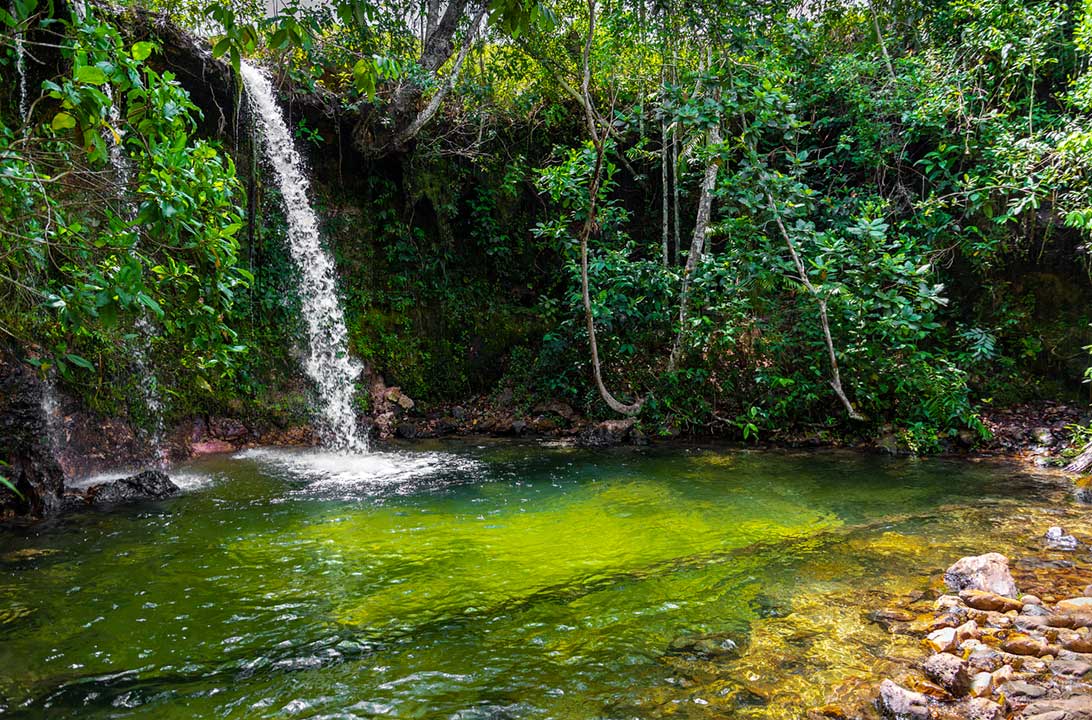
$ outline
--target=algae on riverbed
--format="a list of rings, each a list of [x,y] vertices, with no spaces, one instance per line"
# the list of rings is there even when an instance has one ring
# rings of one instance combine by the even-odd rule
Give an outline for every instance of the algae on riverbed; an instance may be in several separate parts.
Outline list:
[[[271,453],[205,460],[188,470],[206,481],[173,501],[111,513],[74,516],[41,533],[7,532],[0,540],[0,557],[19,558],[0,582],[0,612],[26,606],[35,612],[0,625],[3,705],[15,717],[305,717],[313,716],[484,717],[797,717],[835,687],[887,671],[913,648],[867,619],[867,612],[914,589],[928,589],[930,577],[959,551],[997,542],[1019,496],[1025,522],[1048,503],[1044,485],[1014,480],[1008,469],[942,461],[906,462],[842,454],[769,454],[690,450],[594,453],[523,445],[452,447],[378,456],[363,464],[374,474],[354,480],[352,463],[300,453],[288,459]]]

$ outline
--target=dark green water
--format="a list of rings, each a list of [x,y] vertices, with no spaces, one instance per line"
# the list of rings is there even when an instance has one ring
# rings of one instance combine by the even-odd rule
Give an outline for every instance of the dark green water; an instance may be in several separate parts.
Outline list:
[[[897,575],[920,585],[955,551],[974,542],[962,536],[937,549],[929,540],[953,529],[987,533],[991,517],[962,516],[957,509],[1041,502],[1041,487],[1002,468],[947,461],[909,461],[843,454],[788,454],[693,450],[591,452],[529,445],[493,444],[387,451],[356,459],[272,449],[204,460],[177,471],[186,492],[168,502],[68,517],[46,525],[0,531],[0,707],[10,717],[77,718],[624,718],[666,715],[706,717],[709,706],[679,674],[678,638],[708,633],[746,653],[761,623],[790,612],[803,593],[864,591]],[[732,691],[732,666],[712,662],[721,714],[741,704]]]

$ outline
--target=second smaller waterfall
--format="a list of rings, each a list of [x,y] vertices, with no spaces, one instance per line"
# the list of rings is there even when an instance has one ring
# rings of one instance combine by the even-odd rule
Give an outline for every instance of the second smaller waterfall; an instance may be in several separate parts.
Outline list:
[[[28,111],[28,94],[26,66],[26,52],[25,48],[23,31],[20,27],[14,34],[15,69],[18,76],[19,108],[19,117],[21,121],[26,122]],[[20,20],[14,2],[10,6],[11,15],[18,23]]]

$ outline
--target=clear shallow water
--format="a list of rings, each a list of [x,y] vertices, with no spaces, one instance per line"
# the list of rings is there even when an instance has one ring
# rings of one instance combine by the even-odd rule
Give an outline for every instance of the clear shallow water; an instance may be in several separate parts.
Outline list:
[[[1017,507],[1051,513],[1050,486],[1000,467],[938,460],[910,461],[831,453],[778,454],[710,450],[588,451],[527,445],[422,445],[359,458],[270,448],[203,460],[176,471],[186,491],[168,502],[72,516],[42,526],[0,531],[0,707],[11,717],[302,718],[581,718],[781,716],[831,683],[894,651],[874,626],[862,626],[863,598],[921,587],[958,553],[976,551]],[[694,656],[685,649],[696,635],[741,651],[741,657]],[[835,623],[852,639],[825,650],[819,639],[836,638]],[[804,621],[816,626],[806,645],[794,639]],[[792,687],[795,700],[777,696]]]

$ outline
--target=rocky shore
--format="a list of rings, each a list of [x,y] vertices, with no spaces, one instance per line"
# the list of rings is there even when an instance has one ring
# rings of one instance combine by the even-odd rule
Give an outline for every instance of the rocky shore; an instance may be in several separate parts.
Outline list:
[[[915,615],[911,609],[889,609],[878,614],[890,622],[890,631],[918,636],[930,654],[907,676],[881,681],[875,702],[882,715],[893,720],[1010,720],[1092,720],[1092,586],[1086,547],[1059,527],[1051,528],[1044,539],[1045,548],[1081,555],[1071,561],[1049,560],[1025,564],[1018,585],[1006,557],[997,553],[964,557],[948,568],[943,578],[948,592],[934,599],[931,612]],[[852,718],[865,711],[832,704],[811,712],[812,718]]]

